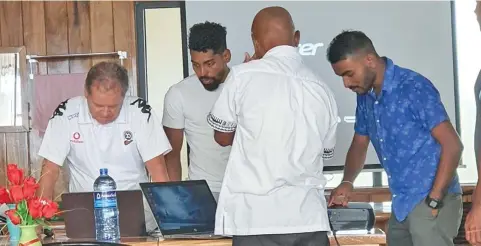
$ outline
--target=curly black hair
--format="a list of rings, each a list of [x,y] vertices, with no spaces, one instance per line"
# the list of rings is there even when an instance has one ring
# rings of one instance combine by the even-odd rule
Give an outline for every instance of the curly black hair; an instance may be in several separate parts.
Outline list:
[[[327,50],[327,58],[330,63],[334,64],[351,56],[358,54],[359,52],[370,53],[377,55],[376,51],[371,40],[367,35],[360,31],[346,30],[336,36],[331,42]]]
[[[225,51],[227,47],[226,42],[226,35],[227,33],[226,28],[221,25],[220,24],[206,21],[206,22],[193,25],[190,29],[188,44],[190,50],[200,52],[206,52],[211,49],[215,54],[220,54]]]

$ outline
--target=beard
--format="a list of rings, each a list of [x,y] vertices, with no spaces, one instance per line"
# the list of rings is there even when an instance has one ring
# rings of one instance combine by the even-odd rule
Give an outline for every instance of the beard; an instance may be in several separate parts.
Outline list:
[[[222,82],[221,80],[216,78],[210,77],[200,77],[199,79],[204,88],[208,91],[215,91],[219,87]]]
[[[222,84],[224,82],[222,78],[224,78],[227,71],[229,70],[224,70],[217,73],[215,77],[209,77],[205,76],[199,77],[199,79],[204,88],[208,91],[213,91],[217,90],[221,83]]]
[[[362,80],[362,82],[360,86],[353,86],[348,88],[360,95],[363,95],[369,92],[373,87],[374,82],[376,78],[376,74],[375,71],[371,70],[370,69],[366,67],[364,71],[364,76]]]

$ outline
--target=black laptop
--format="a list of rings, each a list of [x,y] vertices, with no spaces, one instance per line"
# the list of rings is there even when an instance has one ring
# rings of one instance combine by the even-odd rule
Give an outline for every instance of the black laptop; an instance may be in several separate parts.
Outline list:
[[[66,193],[62,194],[62,208],[64,212],[62,215],[65,221],[66,237],[74,239],[82,239],[95,238],[94,198],[94,192],[76,192],[74,193]],[[143,201],[142,192],[139,190],[121,190],[116,192],[119,214],[119,224],[121,237],[138,237],[147,235],[145,221]]]
[[[188,180],[190,181],[147,183],[141,183],[140,185],[144,195],[146,198],[154,216],[158,226],[158,231],[154,233],[150,236],[168,238],[198,239],[217,238],[222,237],[214,235],[215,223],[215,216],[217,204],[205,180]]]

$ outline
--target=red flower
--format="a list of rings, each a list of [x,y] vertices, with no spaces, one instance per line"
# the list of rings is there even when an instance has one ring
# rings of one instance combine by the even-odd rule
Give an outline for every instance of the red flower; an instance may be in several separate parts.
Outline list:
[[[25,179],[23,187],[23,195],[25,199],[29,199],[35,196],[36,190],[39,186],[36,182],[36,181],[33,177],[29,177]]]
[[[40,200],[41,199],[35,198],[28,200],[27,205],[29,213],[32,217],[33,219],[37,219],[42,217],[42,214],[43,206]]]
[[[20,217],[17,214],[15,210],[11,209],[9,211],[8,209],[5,213],[9,218],[14,225],[17,225],[21,223]]]
[[[19,169],[16,164],[8,164],[7,167],[7,177],[11,185],[21,185],[24,178],[24,176],[23,169]]]
[[[16,207],[17,208],[9,210],[5,213],[12,222],[12,223],[17,224],[24,223],[28,225],[32,223],[40,223],[37,221],[42,221],[45,219],[50,219],[58,213],[58,204],[50,200],[41,198],[35,196],[37,190],[39,186],[34,177],[24,177],[24,170],[19,168],[16,164],[8,164],[7,169],[7,177],[9,181],[9,188],[4,187],[0,187],[0,203],[15,203]],[[22,222],[22,218],[26,219]]]
[[[43,206],[42,210],[43,216],[47,219],[49,219],[53,217],[58,211],[58,205],[57,203],[47,199],[43,199],[42,202]]]
[[[10,187],[10,194],[13,201],[13,202],[17,203],[24,199],[24,196],[22,186],[18,185],[14,185]]]
[[[9,194],[7,189],[5,187],[1,187],[0,190],[0,204],[7,204],[12,203],[12,201]]]

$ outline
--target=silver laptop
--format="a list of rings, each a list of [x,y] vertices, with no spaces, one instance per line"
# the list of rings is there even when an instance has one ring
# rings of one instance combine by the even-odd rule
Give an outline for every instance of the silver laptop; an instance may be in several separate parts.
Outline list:
[[[214,235],[215,221],[215,216],[217,204],[205,180],[188,180],[190,181],[147,183],[139,183],[154,216],[158,226],[158,230],[154,231],[151,236],[158,237],[162,237],[166,239],[188,239],[197,239],[220,238],[223,236]]]

